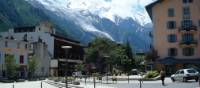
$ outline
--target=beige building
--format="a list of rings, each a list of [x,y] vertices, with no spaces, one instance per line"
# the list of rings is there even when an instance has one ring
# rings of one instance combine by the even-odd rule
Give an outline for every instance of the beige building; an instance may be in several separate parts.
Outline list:
[[[15,38],[11,36],[11,37],[4,38],[0,38],[0,78],[3,77],[8,77],[7,73],[6,62],[6,57],[10,55],[11,56],[13,56],[13,60],[14,59],[17,66],[19,66],[19,70],[17,70],[17,76],[20,78],[26,78],[28,75],[28,64],[29,54],[31,54],[31,52],[32,48],[30,47],[31,45],[29,42],[25,41],[18,40],[14,39]]]
[[[182,68],[197,67],[200,65],[200,0],[158,0],[154,2],[145,7],[151,19],[154,24],[153,39],[153,44],[155,49],[158,53],[159,59],[158,57],[157,62],[156,67],[159,71],[163,65],[169,74],[172,73],[178,69]]]

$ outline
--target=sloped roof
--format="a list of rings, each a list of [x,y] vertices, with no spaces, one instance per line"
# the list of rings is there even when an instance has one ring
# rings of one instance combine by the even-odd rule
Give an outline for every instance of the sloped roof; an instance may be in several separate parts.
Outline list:
[[[163,1],[165,0],[158,0],[150,4],[145,7],[151,19],[152,19],[152,8],[157,4],[162,2]]]

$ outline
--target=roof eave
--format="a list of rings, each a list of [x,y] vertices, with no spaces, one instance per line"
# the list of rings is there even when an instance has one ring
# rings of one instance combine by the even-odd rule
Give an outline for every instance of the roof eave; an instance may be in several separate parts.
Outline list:
[[[146,6],[145,7],[145,8],[151,19],[152,21],[152,8],[157,4],[162,2],[163,1],[165,0],[158,0]]]

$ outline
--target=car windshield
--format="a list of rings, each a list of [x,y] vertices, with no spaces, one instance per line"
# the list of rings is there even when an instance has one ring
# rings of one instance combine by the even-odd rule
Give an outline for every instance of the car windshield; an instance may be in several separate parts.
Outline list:
[[[196,73],[196,71],[194,70],[187,70],[189,74],[190,73]]]

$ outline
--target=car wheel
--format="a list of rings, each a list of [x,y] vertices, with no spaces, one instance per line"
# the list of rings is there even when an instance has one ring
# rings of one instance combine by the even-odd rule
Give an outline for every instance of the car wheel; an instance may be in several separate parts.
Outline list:
[[[183,82],[187,82],[187,79],[185,78],[183,78]]]
[[[172,82],[175,82],[175,79],[173,77],[171,78]]]

